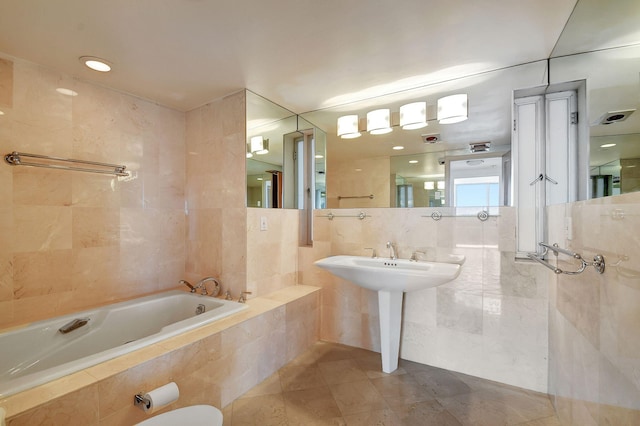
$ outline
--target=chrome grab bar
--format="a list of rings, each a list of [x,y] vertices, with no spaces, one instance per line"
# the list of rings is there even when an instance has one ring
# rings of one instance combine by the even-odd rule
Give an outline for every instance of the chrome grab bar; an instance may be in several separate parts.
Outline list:
[[[556,274],[576,275],[582,273],[589,266],[593,266],[596,271],[600,274],[603,274],[605,270],[605,260],[603,256],[599,254],[595,255],[592,262],[588,262],[579,254],[563,248],[561,248],[555,243],[552,245],[542,242],[537,244],[545,249],[541,254],[533,253],[527,253],[527,257],[541,264],[551,270]],[[547,262],[544,257],[549,251],[550,249],[556,257],[561,253],[569,256],[581,262],[579,269],[575,271],[565,271]]]
[[[9,164],[15,166],[26,166],[47,168],[51,168],[61,170],[66,170],[105,174],[109,174],[119,176],[129,176],[129,172],[125,172],[126,166],[122,165],[113,164],[90,161],[64,158],[43,155],[24,153],[14,151],[14,152],[5,155],[5,161]],[[34,162],[28,162],[22,161],[22,157],[26,157],[57,162],[80,164],[90,165],[98,167],[103,167],[107,169],[101,169],[80,167]]]

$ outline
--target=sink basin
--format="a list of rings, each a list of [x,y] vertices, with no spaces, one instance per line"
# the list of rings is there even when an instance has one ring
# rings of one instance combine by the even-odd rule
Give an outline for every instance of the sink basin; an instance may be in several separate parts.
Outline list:
[[[397,369],[398,363],[402,314],[402,303],[404,292],[419,290],[441,285],[455,279],[460,273],[462,264],[465,260],[464,256],[450,255],[446,257],[444,262],[413,261],[402,259],[375,258],[356,256],[338,255],[316,261],[315,265],[329,271],[334,275],[352,282],[364,288],[376,291],[378,295],[381,355],[383,372],[391,373]]]
[[[375,291],[408,292],[442,285],[454,279],[459,275],[464,257],[452,258],[456,263],[413,261],[402,259],[374,258],[359,256],[338,255],[316,261],[315,265],[327,270],[337,276],[350,281],[362,287]]]

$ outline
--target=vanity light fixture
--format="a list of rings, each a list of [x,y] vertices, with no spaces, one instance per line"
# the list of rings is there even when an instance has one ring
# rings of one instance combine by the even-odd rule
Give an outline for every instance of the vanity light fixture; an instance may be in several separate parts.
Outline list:
[[[404,148],[404,146],[395,146],[391,149],[396,150],[403,150]]]
[[[250,140],[250,151],[252,154],[263,155],[269,153],[269,140],[265,139],[261,136],[253,136]]]
[[[344,139],[351,139],[356,138],[361,136],[361,133],[359,131],[358,124],[359,120],[358,115],[346,115],[338,118],[337,127],[337,135]]]
[[[609,148],[617,145],[614,143],[609,143],[607,144],[600,145],[600,148]]]
[[[466,120],[468,117],[468,99],[467,94],[457,94],[448,96],[438,99],[437,104],[437,119],[440,124],[451,124],[460,122]]]
[[[324,158],[324,156],[320,154],[316,154],[315,157],[316,159],[320,159]]]
[[[435,189],[435,185],[433,181],[425,181],[424,184],[424,189],[427,190],[431,190]]]
[[[445,182],[443,181],[438,181],[437,184],[437,188],[438,190],[442,190],[445,189]]]
[[[390,110],[385,108],[386,109],[379,109],[371,111],[367,113],[367,131],[372,134],[377,135],[384,134],[388,133],[392,131],[390,120]]]
[[[89,68],[96,71],[101,72],[108,72],[112,70],[111,64],[107,61],[103,59],[91,56],[83,56],[79,58],[82,63]]]
[[[426,102],[414,102],[400,106],[400,125],[402,129],[407,130],[419,129],[427,126],[426,107]]]
[[[409,163],[412,164],[416,164],[420,161],[416,160],[410,160]]]

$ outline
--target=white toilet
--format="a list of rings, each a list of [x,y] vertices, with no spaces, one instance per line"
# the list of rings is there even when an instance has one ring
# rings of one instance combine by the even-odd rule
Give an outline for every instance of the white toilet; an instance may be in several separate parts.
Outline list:
[[[137,426],[173,426],[177,425],[186,426],[223,426],[223,416],[220,410],[215,407],[208,405],[194,405],[170,411],[156,416],[137,424]]]

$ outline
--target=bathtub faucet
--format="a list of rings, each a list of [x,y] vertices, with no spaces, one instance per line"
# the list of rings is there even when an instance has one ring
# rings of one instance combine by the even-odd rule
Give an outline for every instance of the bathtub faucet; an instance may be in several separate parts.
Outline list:
[[[185,280],[181,280],[180,279],[179,284],[183,284],[190,288],[190,292],[193,293],[197,292],[196,291],[196,288],[187,281]]]
[[[191,292],[195,292],[197,289],[201,289],[201,293],[202,295],[206,295],[210,294],[207,291],[206,286],[206,282],[213,281],[215,284],[214,290],[211,293],[211,297],[215,297],[219,294],[221,290],[220,283],[216,278],[212,277],[206,277],[199,281]]]

